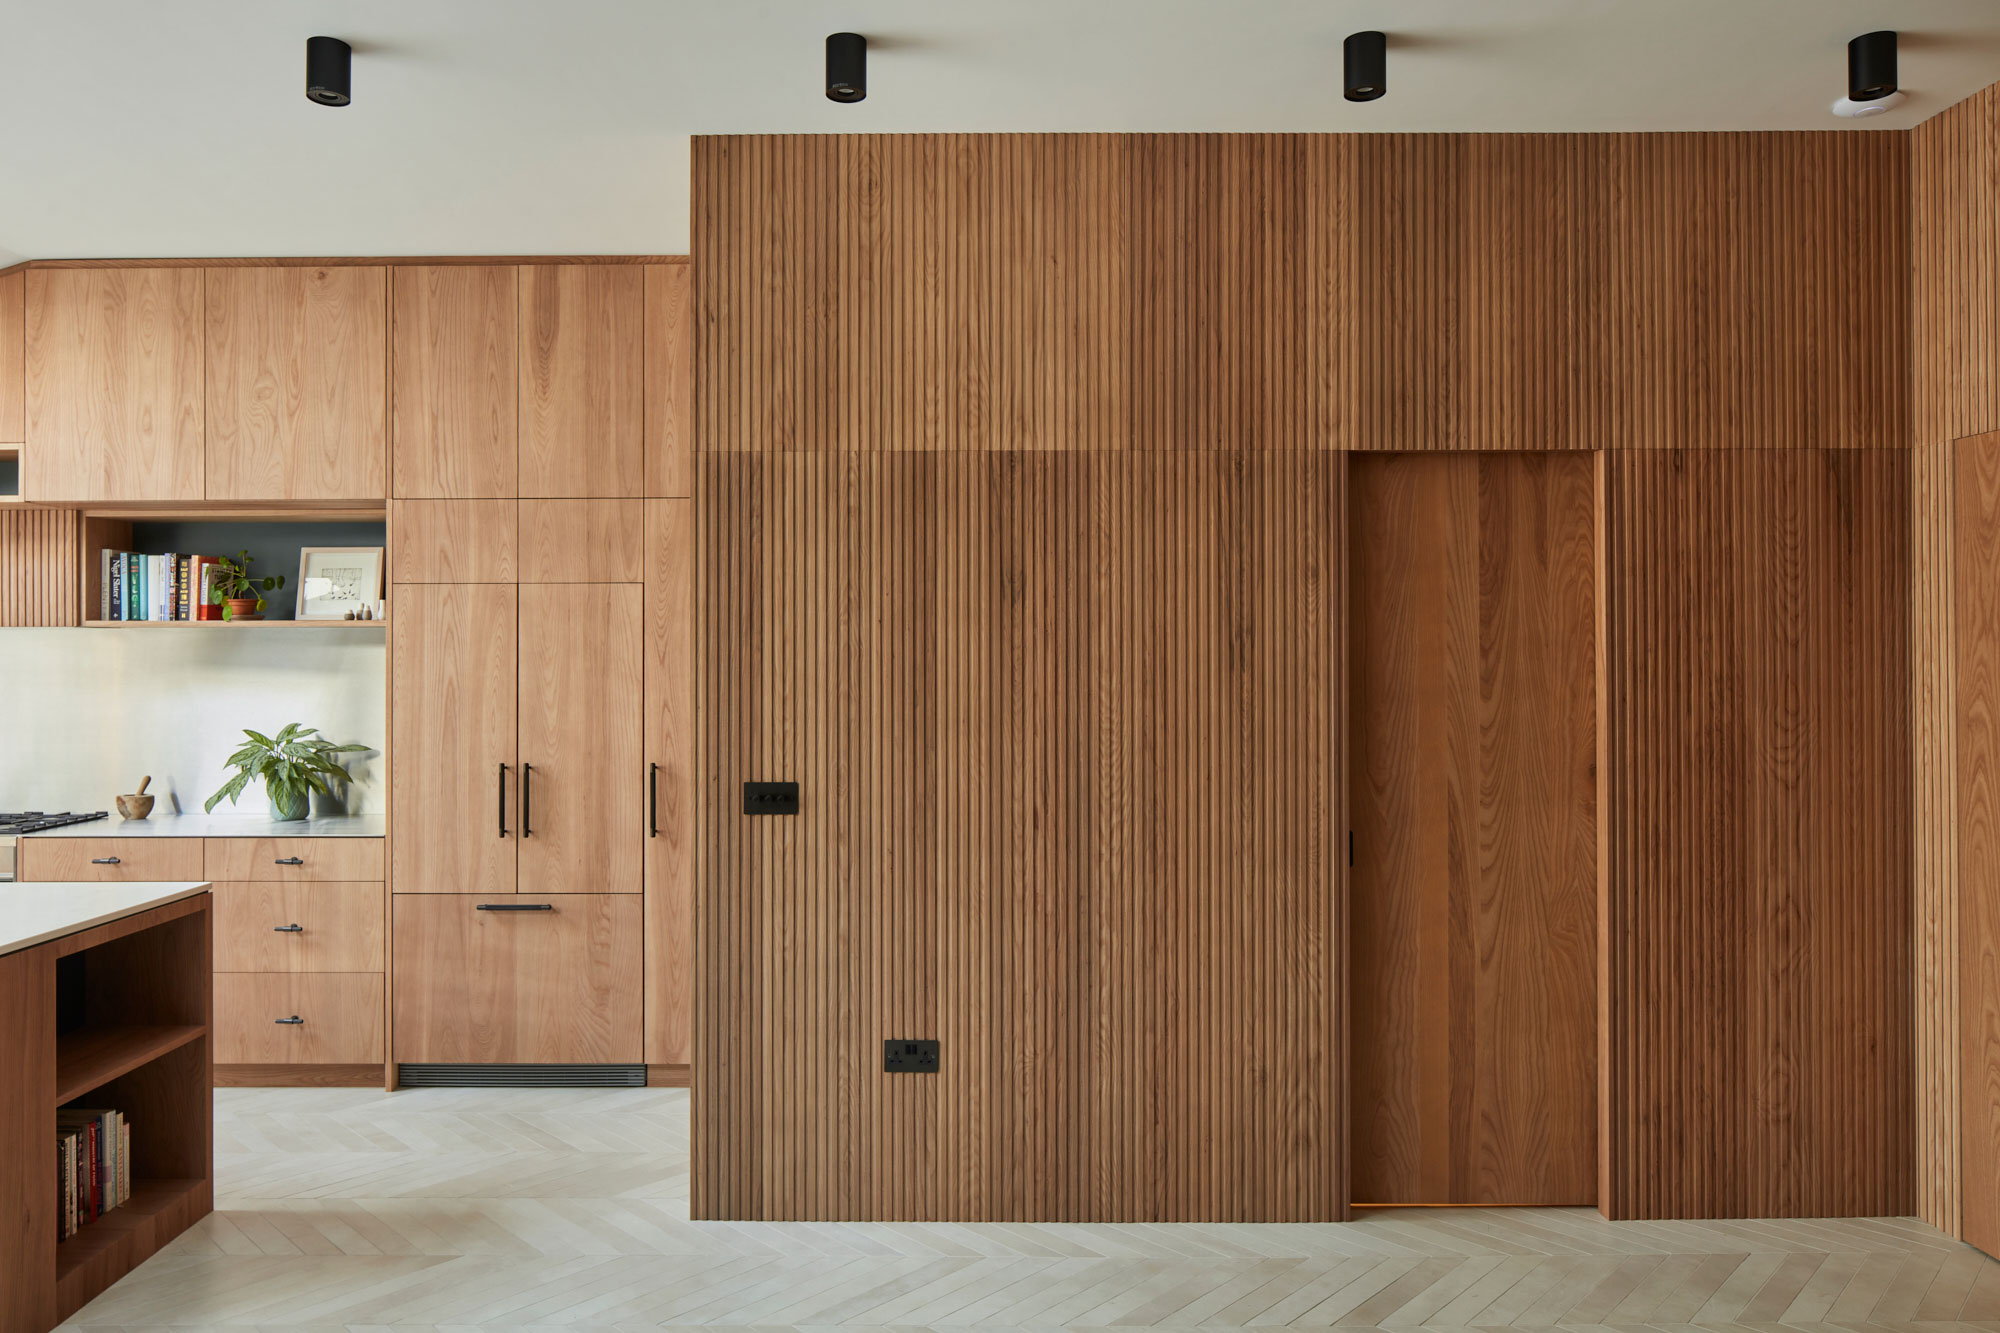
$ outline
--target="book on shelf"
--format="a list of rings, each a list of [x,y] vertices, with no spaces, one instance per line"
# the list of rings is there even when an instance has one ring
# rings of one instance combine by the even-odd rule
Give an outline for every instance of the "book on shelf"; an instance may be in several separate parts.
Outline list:
[[[129,1125],[119,1110],[73,1108],[57,1111],[57,1161],[59,1200],[59,1239],[67,1239],[111,1209],[129,1201],[131,1191]]]
[[[221,620],[221,606],[212,600],[214,572],[218,563],[218,557],[197,556],[193,582],[195,601],[195,620]]]
[[[99,619],[106,621],[196,621],[221,619],[221,607],[211,602],[215,570],[221,558],[185,553],[148,554],[107,550],[100,550],[100,582]]]
[[[169,621],[169,581],[167,573],[171,559],[170,554],[148,555],[147,587],[149,596],[147,619],[160,622]]]

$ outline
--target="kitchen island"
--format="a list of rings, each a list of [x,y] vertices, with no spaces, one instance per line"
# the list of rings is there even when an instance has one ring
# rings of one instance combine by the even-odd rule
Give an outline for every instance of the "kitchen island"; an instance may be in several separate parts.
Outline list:
[[[0,1333],[38,1333],[53,1328],[212,1209],[212,1101],[210,1067],[210,893],[204,881],[105,883],[19,883],[0,886],[0,1129],[0,1198],[10,1202],[0,1226]],[[58,1113],[66,1110],[93,1118],[117,1113],[130,1137],[94,1156],[110,1166],[81,1192],[100,1197],[97,1208],[66,1202],[59,1180]]]

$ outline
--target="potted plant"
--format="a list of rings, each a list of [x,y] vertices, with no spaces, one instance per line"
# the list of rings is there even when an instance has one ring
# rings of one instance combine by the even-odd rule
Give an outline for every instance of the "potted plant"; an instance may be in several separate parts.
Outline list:
[[[250,729],[243,729],[249,740],[226,761],[237,772],[205,802],[204,811],[210,813],[225,796],[233,803],[252,778],[262,778],[269,800],[272,820],[283,822],[298,821],[308,817],[311,792],[330,794],[329,780],[345,783],[348,773],[333,758],[339,754],[368,750],[368,746],[357,744],[335,745],[316,730],[289,723],[272,738]]]
[[[235,562],[224,557],[217,560],[211,580],[210,602],[222,605],[224,621],[261,619],[266,603],[261,593],[281,588],[285,585],[284,575],[253,577],[248,570],[254,558],[244,549]]]

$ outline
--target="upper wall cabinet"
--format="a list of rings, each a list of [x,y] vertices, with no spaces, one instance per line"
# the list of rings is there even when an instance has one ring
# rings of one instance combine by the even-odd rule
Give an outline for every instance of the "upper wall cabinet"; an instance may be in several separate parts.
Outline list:
[[[26,276],[26,498],[37,502],[167,501],[204,499],[203,430],[203,271],[195,268],[29,270]]]
[[[399,266],[392,273],[393,495],[399,498],[511,498],[519,494],[517,459],[519,270],[512,266]]]
[[[692,310],[690,265],[648,265],[645,270],[646,327],[646,391],[645,396],[646,496],[661,498],[686,498],[694,495]]]
[[[387,496],[386,269],[379,267],[263,267],[209,269],[206,274],[207,414],[206,473],[207,499],[379,500]]]
[[[645,269],[638,265],[570,265],[525,266],[520,277],[521,386],[520,493],[523,497],[637,497],[644,496],[646,320]]]
[[[26,271],[0,275],[0,449],[17,448],[25,441],[25,305]]]

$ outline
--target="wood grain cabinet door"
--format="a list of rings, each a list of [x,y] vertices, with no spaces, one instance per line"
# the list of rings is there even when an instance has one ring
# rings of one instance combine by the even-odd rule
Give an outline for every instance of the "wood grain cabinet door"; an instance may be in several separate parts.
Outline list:
[[[392,817],[396,833],[391,852],[393,889],[399,893],[512,892],[515,886],[517,825],[514,809],[519,779],[515,758],[516,589],[510,585],[407,585],[399,589],[392,625]]]
[[[397,266],[391,275],[392,494],[399,498],[513,498],[517,493],[518,411],[518,270],[511,266]]]
[[[377,267],[212,268],[206,272],[207,498],[212,499],[380,500],[387,496],[386,268]]]
[[[196,268],[30,270],[26,290],[26,499],[38,502],[167,501],[204,499],[203,271]]]
[[[691,1060],[693,891],[695,864],[695,514],[692,500],[650,500],[646,502],[645,758],[647,767],[646,910],[646,1056],[648,1064],[683,1065]]]
[[[520,585],[518,752],[522,766],[520,794],[519,887],[523,893],[639,893],[643,887],[643,751],[641,721],[643,587],[636,584]]]
[[[393,1015],[396,1059],[416,1063],[641,1063],[641,900],[631,895],[478,896],[434,895],[396,899],[393,932],[396,966]]]
[[[520,496],[525,497],[641,497],[644,493],[646,296],[644,266],[563,264],[525,267],[520,270],[521,416],[520,429]]]

